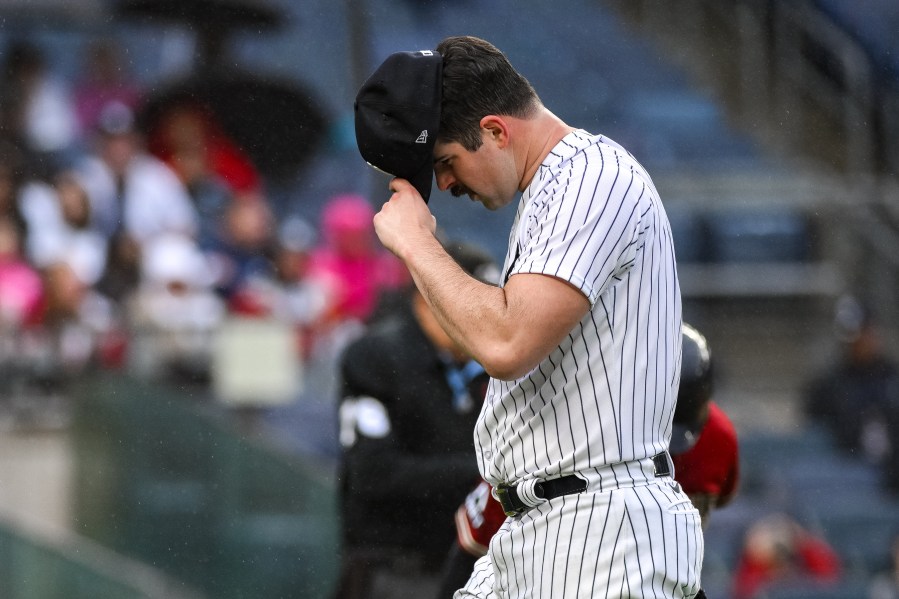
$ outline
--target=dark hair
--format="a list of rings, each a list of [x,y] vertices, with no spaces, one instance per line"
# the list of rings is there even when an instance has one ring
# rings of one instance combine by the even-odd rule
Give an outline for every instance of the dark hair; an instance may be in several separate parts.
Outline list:
[[[524,76],[517,72],[503,53],[487,41],[471,36],[446,37],[435,49],[443,56],[443,82],[439,138],[444,141],[460,143],[467,151],[475,151],[481,146],[480,119],[489,114],[505,115],[522,118],[529,116],[540,106],[540,100],[534,89]]]

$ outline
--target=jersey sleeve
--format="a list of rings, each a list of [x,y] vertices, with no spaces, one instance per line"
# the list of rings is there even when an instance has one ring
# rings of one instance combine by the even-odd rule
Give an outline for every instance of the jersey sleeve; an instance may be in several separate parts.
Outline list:
[[[510,274],[525,273],[539,273],[565,280],[581,290],[593,304],[606,289],[622,278],[638,258],[648,231],[657,224],[657,203],[653,201],[653,188],[643,177],[637,165],[625,156],[613,151],[592,152],[568,162],[555,177],[534,191],[529,209],[519,222],[519,257]]]

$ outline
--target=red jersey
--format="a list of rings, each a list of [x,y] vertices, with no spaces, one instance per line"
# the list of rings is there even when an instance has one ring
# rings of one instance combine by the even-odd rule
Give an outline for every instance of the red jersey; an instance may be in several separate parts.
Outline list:
[[[710,505],[711,508],[723,506],[731,500],[735,493],[739,476],[739,462],[737,436],[734,426],[728,416],[714,402],[710,402],[708,420],[702,429],[696,442],[690,450],[671,457],[675,467],[675,478],[680,484],[686,494],[690,496],[708,496],[713,499]]]
[[[672,457],[675,467],[675,478],[681,485],[685,493],[710,507],[721,507],[731,500],[736,490],[739,474],[737,437],[734,426],[725,413],[710,401],[708,419],[693,447],[686,452]],[[455,518],[458,544],[467,552],[478,557],[486,554],[489,542],[506,518],[500,503],[492,496],[490,485],[482,480],[457,510]],[[697,506],[702,512],[704,507]]]
[[[499,502],[492,496],[491,487],[486,481],[481,481],[479,485],[467,496],[463,505],[458,508],[455,517],[458,544],[467,552],[478,557],[486,554],[489,541],[505,520],[506,516]]]

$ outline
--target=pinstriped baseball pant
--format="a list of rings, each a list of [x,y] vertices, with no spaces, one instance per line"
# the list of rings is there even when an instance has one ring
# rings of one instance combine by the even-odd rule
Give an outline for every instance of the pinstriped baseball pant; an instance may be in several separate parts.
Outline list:
[[[491,541],[488,554],[478,561],[466,586],[455,593],[454,599],[578,599],[597,598],[614,599],[637,598],[692,599],[699,591],[704,546],[699,513],[671,477],[637,482],[634,486],[594,491],[592,482],[585,493],[558,497],[506,521]]]

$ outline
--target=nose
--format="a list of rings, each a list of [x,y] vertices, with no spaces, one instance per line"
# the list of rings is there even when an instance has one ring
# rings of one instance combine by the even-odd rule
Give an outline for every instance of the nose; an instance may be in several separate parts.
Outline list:
[[[452,174],[444,170],[440,170],[435,173],[435,177],[438,188],[442,191],[446,191],[452,187],[456,183],[455,179]]]

